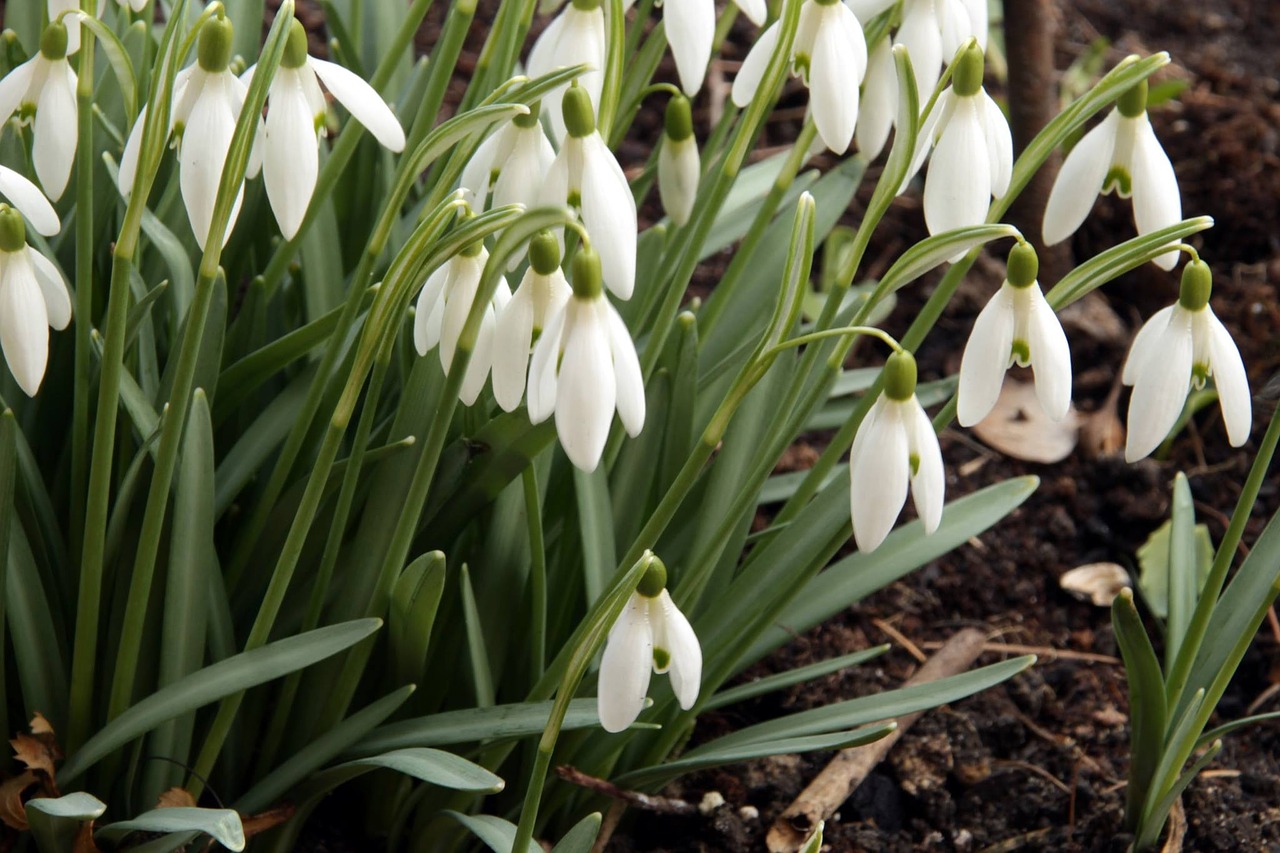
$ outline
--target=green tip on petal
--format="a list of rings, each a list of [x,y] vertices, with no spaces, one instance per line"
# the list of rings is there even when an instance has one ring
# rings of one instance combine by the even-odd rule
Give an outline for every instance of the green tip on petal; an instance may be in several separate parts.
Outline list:
[[[671,658],[668,650],[655,646],[653,652],[654,665],[657,670],[664,671],[669,668]]]
[[[665,134],[671,140],[677,142],[690,138],[693,134],[693,125],[690,100],[681,94],[673,97],[668,101],[665,113]]]
[[[667,580],[667,572],[663,561],[655,556],[637,586],[637,592],[646,597],[651,598],[657,597],[665,589]]]
[[[954,93],[959,96],[974,96],[982,89],[983,82],[985,58],[982,50],[975,41],[970,41],[956,61],[952,79]]]
[[[53,60],[63,59],[67,56],[68,42],[68,34],[65,26],[60,20],[54,20],[44,30],[40,39],[40,52],[46,59]]]
[[[573,258],[572,267],[572,287],[575,297],[585,300],[593,300],[599,298],[602,293],[602,274],[600,257],[590,246],[583,246]]]
[[[1208,303],[1212,289],[1212,275],[1209,265],[1202,260],[1196,259],[1188,263],[1184,269],[1181,282],[1179,301],[1180,305],[1185,309],[1192,312],[1197,312],[1204,309]]]
[[[885,382],[884,391],[889,399],[901,402],[909,400],[914,396],[917,383],[917,365],[913,355],[909,352],[901,351],[890,355],[885,366]]]
[[[216,16],[208,19],[201,26],[197,53],[199,65],[207,72],[216,73],[226,70],[230,62],[233,44],[234,30],[231,22],[227,17]]]
[[[594,110],[589,93],[575,82],[566,92],[562,102],[563,118],[569,135],[575,138],[585,138],[595,131],[596,127]]]
[[[308,57],[308,44],[306,31],[303,25],[295,18],[291,23],[281,62],[282,67],[292,69],[299,68],[306,64]]]
[[[1038,273],[1038,257],[1034,248],[1030,243],[1015,243],[1008,257],[1006,279],[1013,287],[1023,288],[1035,284]]]
[[[8,205],[0,204],[0,251],[8,253],[19,251],[26,245],[25,232],[25,224],[20,213]]]
[[[530,243],[529,254],[530,264],[536,273],[543,276],[550,275],[560,266],[561,254],[559,243],[554,234],[548,230],[543,230],[533,237]]]
[[[590,12],[601,7],[601,0],[572,0],[572,4],[574,8],[580,11]]]
[[[1128,118],[1137,118],[1146,112],[1148,96],[1148,80],[1143,79],[1121,95],[1117,102],[1117,107],[1121,114]]]
[[[532,128],[537,126],[539,120],[541,101],[536,101],[528,105],[529,111],[527,114],[521,114],[514,117],[513,122],[517,127],[524,129]]]

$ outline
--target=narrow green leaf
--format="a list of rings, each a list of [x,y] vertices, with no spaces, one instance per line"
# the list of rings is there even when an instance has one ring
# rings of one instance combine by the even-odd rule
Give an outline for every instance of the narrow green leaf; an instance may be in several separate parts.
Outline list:
[[[314,785],[329,790],[339,784],[377,769],[390,769],[427,783],[452,790],[486,793],[497,793],[506,786],[502,779],[486,769],[455,754],[432,748],[406,748],[347,762],[326,770],[317,775]]]
[[[471,674],[477,707],[484,708],[493,706],[495,701],[494,687],[485,639],[478,612],[468,566],[464,563],[461,568],[460,583]]]
[[[97,831],[96,836],[116,841],[135,831],[168,833],[193,831],[207,834],[229,850],[242,851],[246,842],[242,823],[239,814],[233,810],[184,807],[154,809],[130,820],[108,824]]]
[[[1163,620],[1169,616],[1168,582],[1169,578],[1169,550],[1172,525],[1171,521],[1166,521],[1150,535],[1136,553],[1139,569],[1138,585],[1142,595],[1142,600],[1155,616]],[[1197,568],[1196,593],[1197,597],[1212,566],[1215,551],[1206,524],[1196,524],[1194,528],[1194,562]]]
[[[27,818],[38,849],[43,853],[66,853],[71,850],[85,820],[97,820],[106,810],[106,805],[88,793],[76,792],[57,798],[36,797],[27,801],[25,805]]]
[[[48,597],[26,533],[21,524],[11,523],[4,599],[10,635],[16,662],[24,712],[43,711],[57,730],[66,722],[59,712],[67,707],[68,677]]]
[[[413,746],[440,746],[510,738],[518,738],[541,733],[547,724],[552,706],[552,701],[521,703],[445,712],[428,716],[395,722],[378,728],[348,751],[347,755],[364,756],[389,750]],[[590,728],[600,725],[596,711],[596,699],[573,699],[562,726],[563,730]]]
[[[597,838],[603,816],[598,812],[594,812],[582,819],[553,846],[551,853],[590,853]]]
[[[1170,523],[1171,529],[1168,556],[1168,616],[1165,657],[1167,667],[1172,667],[1196,606],[1201,580],[1197,557],[1195,509],[1186,475],[1180,472],[1175,476]]]
[[[876,291],[885,294],[895,292],[943,263],[968,253],[971,249],[995,240],[1020,236],[1018,230],[1010,225],[997,224],[975,226],[957,229],[928,237],[906,250],[881,278]]]
[[[136,94],[137,85],[132,62],[124,46],[113,31],[95,17],[90,15],[81,15],[80,20],[81,26],[90,29],[96,37],[98,46],[102,48],[116,78],[118,93],[124,103],[126,124],[132,125],[138,114]]]
[[[1130,770],[1126,798],[1126,813],[1130,821],[1134,820],[1148,795],[1164,750],[1165,730],[1168,713],[1165,700],[1164,684],[1159,662],[1134,604],[1132,590],[1123,589],[1112,604],[1112,623],[1125,665],[1129,690],[1131,729]]]
[[[508,821],[498,817],[487,815],[466,815],[453,811],[445,812],[455,819],[475,835],[495,853],[513,853],[513,846],[515,842],[517,827]],[[541,853],[542,848],[537,843],[530,841],[526,849],[526,853]]]
[[[1169,813],[1177,799],[1202,770],[1222,751],[1222,741],[1215,741],[1195,762],[1183,772],[1169,789],[1143,816],[1142,828],[1135,843],[1135,849],[1146,849],[1153,848],[1158,840]]]
[[[446,556],[438,550],[419,557],[406,567],[392,590],[388,618],[388,632],[392,667],[396,680],[407,683],[420,680],[426,668],[431,634],[443,592],[446,578]]]
[[[617,554],[614,539],[607,473],[604,466],[600,464],[593,472],[585,472],[574,466],[573,471],[583,557],[583,571],[587,604],[594,603],[602,593],[609,578],[617,564]]]
[[[818,678],[850,667],[859,665],[882,655],[892,647],[888,643],[849,654],[767,676],[720,692],[712,696],[703,707],[705,711],[744,701]]]
[[[1277,719],[1280,719],[1280,711],[1248,716],[1227,723],[1205,732],[1198,739],[1196,745],[1197,749],[1203,748],[1215,741],[1242,728],[1259,723]]]

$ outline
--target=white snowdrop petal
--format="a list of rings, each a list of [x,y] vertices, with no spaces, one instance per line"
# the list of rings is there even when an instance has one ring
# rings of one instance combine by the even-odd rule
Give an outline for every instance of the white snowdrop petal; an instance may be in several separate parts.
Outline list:
[[[857,92],[861,74],[857,73],[852,47],[845,38],[845,30],[828,16],[817,30],[809,74],[810,106],[818,134],[829,149],[838,155],[844,153],[852,141],[857,115]],[[853,17],[842,4],[836,7]]]
[[[494,186],[494,206],[501,206],[517,203],[530,207],[536,206],[543,181],[555,159],[555,154],[540,126],[527,130],[521,130]]]
[[[966,37],[971,36],[977,39],[979,46],[985,53],[987,46],[989,23],[987,0],[960,0],[968,15],[968,26]]]
[[[653,654],[653,642],[647,604],[634,592],[609,634],[601,661],[598,680],[598,714],[603,728],[610,732],[622,732],[637,719],[644,705],[651,673]]]
[[[451,261],[451,275],[443,290],[444,307],[440,335],[439,351],[442,367],[447,373],[450,369],[457,345],[473,304],[478,296],[478,289],[483,267],[487,259],[487,251],[483,250],[475,257],[458,256]]]
[[[768,64],[778,45],[779,29],[776,21],[762,33],[745,58],[732,85],[731,98],[734,104],[740,108],[748,106],[756,94]]]
[[[925,220],[931,235],[935,235],[958,228],[979,225],[985,221],[990,202],[991,177],[983,126],[978,110],[981,101],[973,97],[957,97],[953,114],[941,133],[926,179],[923,199]]]
[[[614,157],[597,133],[584,139],[583,171],[581,189],[582,220],[600,257],[604,282],[615,295],[624,300],[631,298],[635,279],[637,223],[635,201],[626,178]]]
[[[700,162],[696,145],[692,137],[677,142],[664,137],[658,152],[658,185],[663,208],[677,226],[688,222],[695,202],[700,178]]]
[[[1061,421],[1067,414],[1071,403],[1072,372],[1069,342],[1058,318],[1036,285],[1032,285],[1027,330],[1037,397],[1046,414],[1055,421]]]
[[[964,5],[958,0],[937,0],[934,5],[940,30],[944,64],[948,64],[972,34],[968,12]]]
[[[319,167],[318,149],[313,118],[304,90],[296,78],[298,74],[283,70],[272,84],[271,107],[266,119],[264,161],[264,181],[269,201],[283,236],[290,240],[296,235],[304,219],[316,185]]]
[[[860,22],[864,24],[895,5],[896,0],[844,0],[845,4],[855,15]]]
[[[911,60],[921,107],[929,100],[940,78],[941,66],[950,57],[944,57],[939,23],[932,12],[933,0],[917,0],[906,4],[901,25],[894,36],[895,44],[903,44],[907,49]]]
[[[32,225],[38,233],[44,236],[55,236],[61,228],[57,215],[52,206],[37,186],[19,173],[0,165],[0,195],[7,199]]]
[[[20,252],[3,255],[3,271],[0,275],[0,347],[11,372],[21,388],[29,397],[34,397],[39,389],[47,365],[49,329],[45,301],[30,265]]]
[[[127,139],[121,158],[117,178],[118,188],[123,197],[127,198],[131,195],[136,174],[147,112],[147,106],[143,105]]]
[[[223,80],[211,74],[202,93],[193,106],[184,131],[180,148],[180,185],[189,220],[198,243],[203,250],[211,226],[214,208],[222,172],[237,118],[223,90]],[[235,219],[234,212],[227,225],[228,236]]]
[[[12,69],[0,82],[0,123],[6,121],[20,106],[26,96],[31,84],[36,65],[40,58],[40,54]]]
[[[1242,446],[1250,437],[1252,422],[1252,403],[1246,371],[1238,349],[1229,332],[1209,307],[1205,307],[1204,313],[1208,315],[1206,325],[1210,363],[1230,444],[1234,447]]]
[[[715,8],[713,0],[668,0],[663,6],[663,15],[666,32],[683,90],[690,98],[700,90],[711,53],[715,27]]]
[[[1085,220],[1101,190],[1112,161],[1120,114],[1114,109],[1103,122],[1088,132],[1068,153],[1055,180],[1046,206],[1043,225],[1043,238],[1047,245],[1057,244],[1075,232]]]
[[[921,123],[917,136],[916,144],[912,159],[902,182],[897,191],[899,195],[906,191],[915,175],[917,174],[936,141],[937,134],[940,128],[946,126],[953,111],[955,99],[952,94],[952,89],[949,87],[942,92],[931,110]],[[905,109],[907,104],[898,105]]]
[[[328,90],[347,110],[360,123],[385,147],[394,152],[401,152],[405,145],[404,131],[391,109],[378,93],[358,75],[340,65],[308,56],[308,65]]]
[[[40,94],[34,122],[34,142],[32,156],[36,173],[49,199],[58,200],[66,188],[75,159],[78,121],[74,74],[69,85],[66,76],[66,61],[53,64]]]
[[[439,327],[432,328],[430,320],[432,313],[436,311],[449,276],[450,264],[446,263],[432,272],[429,276],[418,296],[415,308],[415,322],[414,335],[415,347],[419,355],[424,355],[439,342]]]
[[[642,372],[633,341],[622,319],[614,307],[602,295],[597,309],[602,323],[606,325],[612,357],[617,393],[616,407],[621,421],[628,434],[633,437],[639,435],[643,428],[646,415],[646,398]]]
[[[524,394],[532,337],[534,310],[529,278],[537,273],[531,268],[525,273],[525,279],[497,318],[496,335],[493,350],[492,380],[494,397],[503,411],[512,412],[519,406]]]
[[[1145,235],[1177,223],[1182,219],[1182,204],[1176,176],[1170,160],[1157,139],[1145,113],[1135,133],[1131,171],[1133,213],[1138,234]],[[1176,265],[1179,253],[1175,248],[1155,258],[1155,263],[1163,269],[1170,270]]]
[[[1154,344],[1156,356],[1146,359],[1134,385],[1129,407],[1125,457],[1127,462],[1134,462],[1147,456],[1159,446],[1171,430],[1183,408],[1188,392],[1192,366],[1193,342],[1188,318],[1185,311],[1180,315],[1175,315]]]
[[[474,348],[467,362],[466,372],[459,393],[459,400],[466,406],[474,405],[488,378],[492,362],[494,341],[495,312],[492,303],[486,307],[477,336]]]
[[[495,167],[494,155],[498,145],[498,131],[490,135],[483,140],[465,166],[460,179],[460,186],[472,192],[472,206],[479,213],[487,209],[487,201],[492,173]]]
[[[854,538],[860,551],[870,552],[877,548],[892,529],[907,496],[909,479],[908,443],[904,426],[893,407],[893,403],[882,397],[860,427],[859,433],[866,429],[867,436],[860,446],[857,442],[850,459],[851,509]]]
[[[45,302],[48,323],[53,329],[60,330],[66,328],[72,316],[72,305],[69,291],[66,281],[56,265],[42,254],[28,247],[26,253]]]
[[[931,422],[915,396],[910,400],[902,404],[904,424],[908,431],[908,443],[910,452],[916,459],[916,470],[911,479],[911,490],[915,507],[926,533],[933,533],[940,523],[945,499],[945,472],[939,443]]]
[[[1159,357],[1158,348],[1160,337],[1169,324],[1177,305],[1171,305],[1157,312],[1142,326],[1134,339],[1122,369],[1122,384],[1130,386],[1134,385],[1145,368],[1146,361],[1153,357]]]
[[[874,160],[882,150],[895,119],[898,98],[896,73],[892,57],[890,39],[886,36],[877,45],[869,57],[855,134],[858,149],[867,160]]]
[[[962,355],[957,392],[957,415],[959,423],[965,427],[973,426],[987,416],[997,401],[1009,363],[1015,325],[1013,298],[1006,283],[989,301],[976,318]]]
[[[564,310],[558,312],[551,318],[534,346],[529,368],[527,396],[527,410],[531,423],[542,423],[555,411],[558,382],[557,372],[559,365],[562,340],[568,313],[568,304]]]
[[[693,707],[699,694],[702,668],[702,654],[699,641],[689,621],[673,602],[668,591],[664,589],[660,594],[658,600],[664,622],[663,638],[670,657],[669,672],[673,690],[682,708],[688,710]]]
[[[735,4],[752,23],[758,27],[763,25],[767,17],[767,8],[765,0],[734,0]]]
[[[575,299],[566,310],[578,315],[566,331],[563,357],[560,366],[555,406],[555,421],[560,442],[571,462],[582,471],[592,472],[598,464],[606,442],[616,403],[616,380],[613,368],[607,327],[595,317],[593,305]]]
[[[1008,189],[1012,174],[1013,156],[1013,146],[1010,128],[1004,115],[998,104],[983,90],[981,94],[984,126],[991,173],[991,195],[998,199],[1004,196]]]

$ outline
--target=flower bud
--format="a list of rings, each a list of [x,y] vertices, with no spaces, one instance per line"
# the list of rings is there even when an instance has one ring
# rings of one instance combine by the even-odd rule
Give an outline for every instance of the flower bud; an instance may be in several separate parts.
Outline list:
[[[302,24],[295,18],[291,23],[285,47],[281,61],[281,67],[289,69],[300,68],[306,64],[308,57],[308,47],[306,31]]]
[[[60,20],[54,20],[44,30],[40,39],[40,51],[45,58],[51,60],[60,60],[66,57],[68,49],[68,34],[66,26]]]
[[[587,137],[596,130],[596,124],[594,111],[590,96],[586,89],[577,85],[576,82],[567,90],[563,98],[562,106],[563,116],[566,128],[570,136],[576,138]]]
[[[982,50],[975,41],[970,41],[956,61],[952,79],[953,91],[958,96],[972,96],[977,94],[982,90],[985,58]],[[921,93],[923,99],[926,93]]]
[[[207,72],[215,73],[224,71],[229,65],[233,43],[233,25],[226,16],[216,16],[208,19],[202,25],[199,37],[197,54],[200,67]]]
[[[25,230],[25,224],[20,213],[8,205],[0,204],[0,251],[10,253],[19,251],[26,245]]]
[[[667,581],[667,571],[662,560],[654,556],[637,586],[637,593],[648,598],[655,598],[665,589]]]
[[[1016,243],[1008,255],[1006,278],[1010,285],[1019,288],[1029,287],[1036,282],[1038,271],[1038,258],[1033,246],[1028,243]]]
[[[576,298],[584,300],[592,300],[600,298],[602,291],[602,276],[600,256],[590,246],[582,246],[573,259],[572,266],[573,275],[571,284]]]
[[[676,95],[669,100],[665,112],[665,134],[668,139],[679,142],[689,138],[693,135],[693,129],[690,100],[682,95]]]
[[[560,267],[561,253],[558,241],[553,233],[548,230],[543,230],[533,237],[530,242],[529,253],[530,264],[534,271],[540,275],[546,276],[551,274]]]
[[[689,100],[682,96],[675,96],[669,101],[666,111],[664,137],[658,155],[658,183],[660,196],[664,208],[675,224],[684,225],[690,218],[698,189],[701,167],[693,131]]]
[[[1181,281],[1179,303],[1186,311],[1197,312],[1203,310],[1208,303],[1212,289],[1212,274],[1209,265],[1201,260],[1197,259],[1188,263],[1184,269]]]
[[[898,351],[890,355],[885,366],[885,378],[884,393],[889,399],[901,402],[909,400],[914,396],[917,382],[917,365],[912,353],[905,351]]]

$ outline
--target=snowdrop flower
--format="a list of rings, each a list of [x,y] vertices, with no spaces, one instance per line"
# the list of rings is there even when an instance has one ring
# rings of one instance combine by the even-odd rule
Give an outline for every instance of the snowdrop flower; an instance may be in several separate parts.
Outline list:
[[[676,225],[683,225],[688,222],[697,194],[701,168],[697,144],[693,132],[691,109],[689,100],[681,95],[670,99],[666,108],[664,134],[658,154],[658,186],[663,207]]]
[[[1120,97],[1116,107],[1103,122],[1086,134],[1067,156],[1052,188],[1044,216],[1043,233],[1046,244],[1053,245],[1067,238],[1077,230],[1089,213],[1098,194],[1116,191],[1121,198],[1132,198],[1134,221],[1140,236],[1177,223],[1182,219],[1181,197],[1172,164],[1154,134],[1146,110],[1148,83],[1144,80]],[[1172,248],[1153,261],[1162,268],[1170,271],[1177,262],[1178,250]]]
[[[861,106],[856,126],[855,137],[859,152],[869,161],[874,160],[883,149],[889,132],[895,121],[898,99],[896,72],[890,40],[886,35],[869,53],[867,72],[864,79]]]
[[[42,33],[39,50],[31,59],[15,68],[0,81],[0,124],[17,111],[21,120],[28,121],[34,113],[32,156],[37,177],[49,197],[54,200],[60,198],[67,185],[75,157],[78,121],[76,97],[77,77],[67,60],[70,44],[70,28],[54,20]],[[78,19],[76,15],[69,15],[67,20]]]
[[[923,200],[925,220],[931,234],[982,224],[986,218],[992,197],[999,198],[1007,192],[1011,176],[1013,159],[1011,134],[1004,114],[983,88],[984,54],[975,42],[971,42],[956,63],[951,86],[941,94],[921,131],[916,157],[909,174],[918,169],[931,142],[934,154],[926,177]]]
[[[1177,422],[1190,388],[1202,388],[1207,377],[1213,376],[1230,444],[1238,448],[1249,438],[1252,420],[1250,391],[1241,356],[1230,335],[1209,305],[1213,277],[1207,264],[1195,258],[1183,271],[1179,301],[1153,315],[1137,334],[1123,368],[1122,382],[1133,387],[1129,408],[1125,457],[1130,463],[1145,457],[1157,448]]]
[[[597,709],[602,726],[607,732],[621,732],[635,722],[644,706],[652,671],[660,674],[669,672],[673,690],[681,707],[686,710],[692,708],[699,695],[702,666],[702,652],[696,635],[687,619],[674,604],[666,587],[666,568],[659,559],[653,556],[651,564],[608,634],[599,672]]]
[[[830,150],[838,154],[844,153],[852,142],[858,115],[859,101],[858,88],[866,74],[868,58],[864,34],[858,20],[848,6],[840,0],[805,0],[801,8],[799,24],[793,47],[792,60],[794,72],[800,74],[811,91],[810,107],[819,137]],[[731,95],[734,102],[740,108],[746,107],[754,97],[771,56],[776,49],[780,24],[776,22],[764,32],[748,54],[733,84]]]
[[[477,242],[449,260],[429,276],[416,303],[414,331],[414,341],[417,352],[422,356],[438,344],[441,367],[447,374],[450,369],[466,319],[477,296],[482,274],[489,256],[482,243]],[[464,405],[473,405],[484,385],[491,367],[494,329],[498,312],[502,311],[511,296],[506,280],[501,279],[484,313],[478,335],[459,393],[459,398]]]
[[[890,531],[906,499],[909,483],[917,512],[928,534],[939,526],[943,507],[945,484],[941,451],[932,425],[915,395],[917,370],[914,356],[902,350],[890,356],[885,367],[886,380],[883,393],[876,401],[858,430],[850,454],[851,508],[854,539],[860,551],[869,552],[879,546]]]
[[[604,270],[604,282],[615,295],[624,300],[630,298],[634,287],[636,260],[637,219],[635,201],[624,173],[597,130],[590,94],[575,82],[564,95],[562,106],[567,135],[542,185],[539,204],[577,206]]]
[[[319,170],[318,137],[324,134],[326,105],[320,83],[385,147],[397,153],[405,149],[405,135],[400,123],[376,90],[357,75],[340,65],[311,57],[307,53],[307,38],[305,28],[296,19],[291,22],[289,35],[281,62],[269,90],[269,108],[263,130],[263,160],[261,165],[269,201],[285,239],[294,237],[301,225],[313,195]],[[247,70],[240,80],[247,90],[257,66]]]
[[[174,81],[170,132],[179,137],[180,187],[191,227],[202,251],[209,235],[223,167],[248,88],[229,69],[233,36],[231,21],[222,15],[205,20],[200,30],[196,63],[180,71]],[[140,114],[127,141],[119,172],[119,186],[126,195],[131,191],[137,166],[146,114],[145,108]],[[222,241],[224,246],[237,218],[243,196],[243,183],[238,190]]]
[[[576,80],[574,85],[580,85],[590,96],[590,103],[598,109],[603,88],[607,41],[605,17],[600,0],[572,0],[562,12],[544,29],[531,50],[527,64],[527,76],[536,78],[561,68],[584,64],[591,68]],[[553,136],[558,144],[564,140],[567,127],[562,116],[561,101],[566,89],[560,88],[545,96],[545,100]]]
[[[20,212],[0,203],[0,344],[11,373],[27,396],[35,396],[43,379],[48,357],[48,328],[64,329],[70,321],[72,309],[68,288],[60,272],[52,262],[26,244],[25,226]]]
[[[988,18],[985,0],[906,0],[901,24],[895,36],[895,43],[906,46],[913,62],[913,70],[921,102],[927,101],[938,83],[941,69],[963,46],[971,38],[976,40],[980,49],[985,51],[988,27]]]
[[[491,188],[495,207],[518,203],[530,207],[536,206],[543,178],[548,173],[555,158],[555,153],[539,122],[540,103],[534,102],[528,114],[517,116],[483,141],[464,168],[460,184],[474,194],[477,209],[483,211]]]
[[[583,471],[592,472],[598,464],[605,445],[615,408],[628,435],[637,436],[644,426],[646,402],[642,374],[633,343],[624,322],[602,292],[601,258],[592,248],[583,245],[573,259],[572,296],[561,311],[550,320],[534,347],[529,373],[528,412],[532,423],[540,423],[554,412],[558,438],[571,462]]]
[[[0,165],[0,195],[9,200],[18,211],[29,220],[37,232],[46,237],[56,235],[60,229],[60,223],[55,210],[37,186],[19,173]]]
[[[510,412],[518,407],[524,395],[531,348],[550,321],[562,312],[572,293],[571,289],[560,267],[561,256],[558,241],[550,231],[544,231],[531,240],[529,253],[530,265],[517,289],[497,319],[493,358],[492,377],[494,397],[503,410]]]
[[[714,0],[660,0],[666,32],[683,90],[691,98],[701,89],[712,50],[716,23]],[[757,27],[766,21],[767,9],[764,0],[734,0],[735,4]],[[625,7],[632,3],[627,0]]]
[[[957,397],[957,415],[961,426],[972,426],[986,417],[997,401],[1006,371],[1013,364],[1033,367],[1037,396],[1046,414],[1056,422],[1065,417],[1070,406],[1072,375],[1069,345],[1058,318],[1043,296],[1037,280],[1038,258],[1030,244],[1018,243],[1010,252],[1006,277],[1001,287],[978,315],[962,356]]]

